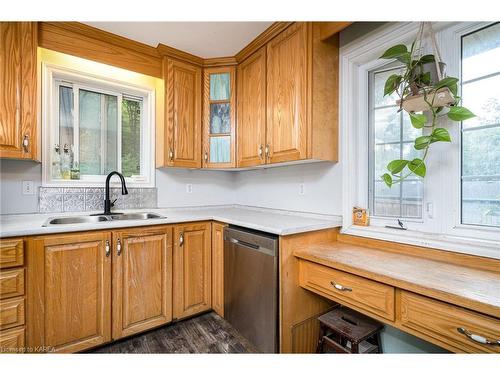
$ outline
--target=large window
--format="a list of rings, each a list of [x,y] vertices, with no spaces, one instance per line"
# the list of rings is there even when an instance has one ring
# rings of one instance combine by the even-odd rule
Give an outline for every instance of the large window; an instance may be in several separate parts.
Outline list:
[[[473,32],[462,37],[462,90],[463,104],[478,116],[463,123],[462,128],[462,143],[461,220],[463,224],[470,224],[488,226],[500,226],[500,23]]]
[[[50,91],[47,90],[47,98],[51,103],[46,108],[50,112],[48,118],[50,140],[46,145],[48,158],[50,158],[50,170],[45,173],[47,183],[65,185],[101,183],[106,175],[113,171],[119,171],[126,177],[130,184],[149,185],[153,182],[152,169],[154,146],[152,140],[152,129],[154,125],[151,120],[152,93],[138,88],[58,69],[48,69],[51,82]]]
[[[416,177],[408,178],[402,183],[389,189],[380,177],[385,173],[387,164],[393,159],[413,159],[419,156],[420,152],[414,149],[412,140],[422,131],[412,127],[406,112],[400,110],[396,103],[397,98],[396,94],[384,97],[384,84],[389,76],[398,72],[401,68],[392,64],[369,72],[369,90],[371,94],[369,102],[369,151],[369,204],[371,215],[381,217],[422,218],[422,180]]]

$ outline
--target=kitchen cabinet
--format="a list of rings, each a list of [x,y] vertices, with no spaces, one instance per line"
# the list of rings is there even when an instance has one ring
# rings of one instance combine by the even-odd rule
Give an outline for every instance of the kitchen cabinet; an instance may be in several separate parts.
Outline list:
[[[112,265],[111,232],[87,232],[82,233],[31,238],[28,244],[28,289],[29,303],[27,345],[31,347],[50,347],[57,352],[77,352],[107,342],[111,340],[111,277]]]
[[[203,168],[220,168],[235,167],[235,135],[236,109],[235,78],[236,70],[234,66],[226,67],[213,67],[204,69],[203,101]]]
[[[113,316],[113,340],[133,334],[170,322],[172,318],[172,228],[159,226],[147,228],[135,228],[113,231],[113,253],[112,257],[113,265],[113,296],[112,300]]]
[[[238,166],[243,167],[308,160],[317,161],[338,161],[338,35],[331,36],[326,42],[321,40],[320,24],[311,22],[296,22],[289,26],[273,38],[263,47],[244,59],[238,66],[238,129]]]
[[[201,168],[201,67],[193,64],[168,57],[163,57],[163,72],[165,91],[165,102],[164,135],[157,135],[159,152],[159,166],[195,168]]]
[[[212,307],[214,311],[222,317],[224,317],[224,229],[228,225],[214,221],[212,224]]]
[[[37,144],[38,139],[37,90],[37,22],[0,22],[0,151],[0,158],[28,159],[39,160]]]
[[[247,167],[261,165],[266,163],[264,152],[266,141],[266,48],[262,47],[238,65],[237,74],[238,79],[237,84],[238,89],[237,98],[238,107],[237,116],[238,120],[237,143],[237,167]]]
[[[212,305],[211,296],[211,222],[198,222],[174,226],[173,274],[173,319],[179,319],[211,309]]]

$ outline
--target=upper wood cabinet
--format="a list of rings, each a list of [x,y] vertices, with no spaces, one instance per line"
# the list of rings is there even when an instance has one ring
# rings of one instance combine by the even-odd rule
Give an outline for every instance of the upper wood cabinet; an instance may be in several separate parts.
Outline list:
[[[175,226],[174,231],[173,280],[173,318],[178,319],[211,309],[211,222],[201,222]]]
[[[165,166],[195,168],[201,168],[201,67],[167,57],[163,57],[163,72],[165,91],[165,107],[164,136],[157,142],[160,158],[158,167]]]
[[[0,158],[29,159],[39,159],[38,150],[37,82],[37,22],[0,22]]]
[[[233,66],[224,67],[204,68],[204,74],[203,97],[203,168],[222,168],[235,167],[235,147],[236,135],[235,131],[236,125],[236,92],[235,78],[236,68]]]
[[[293,24],[267,44],[267,125],[268,163],[284,162],[309,159],[336,161],[338,153],[338,36],[331,37],[326,43],[321,40],[320,24],[311,22],[298,22]]]
[[[113,340],[140,332],[172,321],[172,227],[157,227],[125,229],[113,232],[113,299],[112,303],[113,313]]]
[[[307,155],[307,124],[308,74],[308,27],[306,23],[295,23],[271,41],[267,46],[267,152],[268,162],[273,163],[305,159]]]
[[[237,101],[238,105],[237,116],[238,121],[237,136],[237,167],[244,167],[261,165],[266,163],[264,152],[266,141],[266,47],[260,49],[238,65],[237,74]]]
[[[53,347],[56,352],[77,352],[101,344],[111,340],[111,232],[93,232],[32,238],[28,242],[28,287],[27,346],[32,347]]]

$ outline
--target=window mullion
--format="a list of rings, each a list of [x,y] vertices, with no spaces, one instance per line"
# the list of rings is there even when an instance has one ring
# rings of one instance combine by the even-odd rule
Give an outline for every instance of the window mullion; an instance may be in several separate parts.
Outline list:
[[[117,98],[117,107],[118,105],[117,112],[117,137],[116,141],[117,147],[117,169],[121,174],[122,172],[122,118],[122,107],[123,95],[119,94]]]
[[[79,132],[79,95],[80,87],[77,85],[73,85],[73,131],[74,129],[73,136],[73,161],[79,165]]]

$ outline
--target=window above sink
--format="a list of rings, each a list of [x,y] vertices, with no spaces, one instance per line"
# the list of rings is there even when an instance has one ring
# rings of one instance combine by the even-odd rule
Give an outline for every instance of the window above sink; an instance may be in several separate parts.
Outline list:
[[[107,174],[112,171],[120,171],[125,177],[129,187],[154,187],[155,78],[45,50],[49,61],[44,59],[42,50],[42,59],[43,147],[43,186],[103,186]],[[54,63],[53,54],[57,57],[64,56],[64,64]],[[143,83],[148,80],[153,82],[148,85]]]

